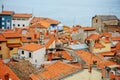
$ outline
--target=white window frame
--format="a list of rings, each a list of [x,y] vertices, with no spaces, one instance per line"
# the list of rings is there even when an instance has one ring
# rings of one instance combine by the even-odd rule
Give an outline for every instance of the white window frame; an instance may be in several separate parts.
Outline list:
[[[5,22],[2,22],[2,25],[5,25]]]
[[[6,20],[4,19],[6,18],[2,17],[2,21]]]

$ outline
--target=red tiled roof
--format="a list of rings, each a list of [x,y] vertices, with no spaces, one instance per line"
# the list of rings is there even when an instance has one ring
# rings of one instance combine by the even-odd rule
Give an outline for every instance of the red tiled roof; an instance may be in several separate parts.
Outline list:
[[[120,49],[120,41],[117,45],[116,43],[116,49]]]
[[[22,36],[16,32],[4,32],[2,33],[5,38],[20,38]]]
[[[32,16],[32,14],[20,14],[16,13],[18,14],[15,13],[13,16],[13,18],[31,18]]]
[[[3,41],[8,41],[2,36],[4,35],[0,34],[0,42]]]
[[[110,42],[109,38],[101,38],[102,41],[106,43],[110,43]]]
[[[107,56],[114,55],[114,52],[104,52],[97,54],[102,57]]]
[[[30,27],[35,28],[47,28],[51,25],[50,24],[44,21],[44,22],[35,23],[31,25],[30,26]]]
[[[9,78],[11,78],[11,80],[20,80],[16,75],[9,67],[4,64],[2,60],[0,60],[0,79],[5,80],[5,77],[3,77],[7,74],[9,74]]]
[[[120,36],[116,36],[118,37],[112,37],[113,42],[114,41],[118,41],[119,40],[120,42]]]
[[[88,65],[91,64],[93,64],[93,61],[97,61],[99,63],[101,60],[99,58],[87,51],[81,50],[77,50],[76,53],[79,57],[83,59]]]
[[[112,34],[107,32],[105,32],[101,34],[101,36],[108,37],[112,37]]]
[[[30,77],[32,80],[40,80],[38,77],[33,74],[31,74]]]
[[[48,47],[55,41],[55,37],[53,36],[51,36],[51,37],[45,45],[46,48],[50,48]]]
[[[11,11],[2,11],[0,14],[5,15],[11,15],[15,12]]]
[[[25,45],[19,48],[21,49],[30,51],[34,51],[42,48],[44,47],[38,44],[28,44],[26,45]]]
[[[46,22],[50,24],[59,24],[61,22],[48,18],[38,17],[34,17],[30,22],[31,24],[41,22]]]
[[[105,66],[109,66],[117,64],[115,62],[107,61],[101,61],[98,65],[99,68],[104,68]]]
[[[58,51],[53,54],[56,56],[58,56],[59,54],[63,55],[61,56],[67,60],[72,60],[72,57],[65,51]]]
[[[44,69],[43,70],[43,71],[37,73],[39,74],[34,74],[41,80],[59,80],[59,79],[69,75],[76,72],[80,70],[80,68],[72,65],[68,64],[58,61],[59,62],[56,62],[52,64]]]
[[[97,48],[104,48],[105,46],[100,43],[99,44],[98,42],[94,44],[94,47]]]
[[[86,40],[97,40],[101,37],[100,36],[99,34],[90,34],[92,35],[88,36]]]
[[[81,28],[85,31],[94,31],[96,29],[92,27],[83,27]]]
[[[7,44],[8,47],[13,47],[11,48],[16,47],[21,47],[23,45],[19,43],[15,43],[17,44]]]

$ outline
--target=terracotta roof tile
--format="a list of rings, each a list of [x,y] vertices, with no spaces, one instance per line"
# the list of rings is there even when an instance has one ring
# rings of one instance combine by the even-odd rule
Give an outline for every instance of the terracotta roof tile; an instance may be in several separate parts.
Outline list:
[[[50,45],[55,41],[55,37],[54,36],[50,36],[52,37],[45,43],[45,47],[48,48],[49,48]]]
[[[101,38],[102,41],[106,43],[110,43],[110,39],[108,38]]]
[[[116,45],[116,49],[120,49],[120,42]]]
[[[65,51],[58,51],[53,54],[56,56],[58,56],[59,54],[63,55],[61,56],[67,60],[72,60],[72,57]]]
[[[56,20],[50,19],[52,18],[44,18],[42,17],[41,16],[40,21],[44,21],[49,23],[50,24],[59,24],[60,22]]]
[[[4,76],[7,74],[9,74],[9,76],[11,79],[12,80],[20,80],[16,75],[9,67],[4,64],[2,60],[0,60],[0,79],[5,80]]]
[[[21,49],[30,51],[34,51],[42,48],[44,47],[38,44],[28,44],[26,45],[25,45],[19,48]]]
[[[108,37],[112,37],[112,34],[107,32],[105,32],[101,34],[101,36]]]
[[[59,80],[59,79],[69,75],[76,72],[80,70],[80,68],[72,65],[68,64],[58,61],[59,62],[56,62],[45,68],[43,71],[37,73],[39,74],[35,75],[41,80]]]
[[[107,61],[101,61],[98,65],[99,68],[104,68],[105,66],[109,66],[117,64],[115,62]]]
[[[14,12],[12,11],[2,11],[0,14],[5,15],[13,15]]]
[[[97,48],[104,48],[105,46],[100,43],[99,44],[98,42],[94,44],[94,47]]]
[[[94,31],[96,29],[92,27],[83,27],[81,28],[85,31]]]
[[[31,24],[41,22],[45,22],[51,24],[59,24],[61,22],[48,18],[38,17],[34,17],[30,22]]]
[[[11,48],[16,47],[21,47],[23,45],[19,43],[14,44],[16,43],[12,44],[7,44],[8,47],[13,47]]]
[[[69,30],[71,28],[68,26],[64,25],[63,28],[65,30]]]
[[[93,61],[97,61],[99,63],[101,60],[99,58],[87,51],[81,50],[77,50],[76,53],[79,57],[83,59],[88,65],[91,64],[93,64]],[[87,57],[86,58],[86,56],[87,56]]]
[[[0,34],[0,42],[3,41],[8,41],[2,36],[4,35]]]
[[[120,41],[120,36],[116,36],[118,37],[112,37],[111,39],[114,41]]]
[[[30,27],[35,28],[47,28],[51,25],[50,24],[44,21],[41,22],[32,24],[31,26],[30,24]]]
[[[114,52],[103,52],[101,53],[97,54],[101,57],[114,55]]]
[[[98,34],[92,34],[85,39],[87,40],[98,40],[100,37],[100,35]]]
[[[16,13],[18,14],[15,13],[13,16],[13,18],[31,18],[32,16],[32,14],[20,14]]]
[[[22,36],[16,32],[4,32],[2,33],[5,38],[20,38]]]
[[[40,80],[38,77],[33,74],[31,74],[30,77],[32,80]]]

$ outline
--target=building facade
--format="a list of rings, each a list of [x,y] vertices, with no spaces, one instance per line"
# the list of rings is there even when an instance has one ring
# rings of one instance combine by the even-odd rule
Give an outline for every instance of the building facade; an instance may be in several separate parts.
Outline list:
[[[24,59],[28,60],[33,64],[37,66],[38,66],[44,63],[44,58],[46,51],[45,47],[42,46],[37,44],[28,44],[26,45],[25,45],[19,48],[18,50],[18,54],[20,59]]]
[[[98,33],[100,33],[105,32],[107,28],[104,27],[107,25],[118,25],[119,23],[119,19],[114,15],[97,15],[93,17],[92,18],[92,27],[94,27]]]
[[[12,15],[15,13],[12,11],[2,11],[0,14],[0,29],[11,29],[12,23]]]
[[[29,25],[29,23],[32,17],[32,14],[19,14],[15,13],[13,16],[12,23],[12,29],[16,27],[19,28],[21,28]]]

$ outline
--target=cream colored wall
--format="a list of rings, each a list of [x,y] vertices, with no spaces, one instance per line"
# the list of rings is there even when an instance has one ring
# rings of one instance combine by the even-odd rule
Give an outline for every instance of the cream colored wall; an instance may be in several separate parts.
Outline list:
[[[17,43],[22,44],[21,39],[19,38],[14,38],[12,39],[7,39],[7,43],[10,44],[16,44]],[[10,57],[14,54],[18,52],[18,48],[13,48],[13,50],[9,50],[9,53]]]
[[[99,72],[95,70],[92,70],[92,73],[89,73],[87,69],[83,69],[85,70],[79,72],[75,74],[73,74],[63,79],[60,80],[101,80],[101,78],[102,74]]]
[[[106,43],[100,40],[100,43],[106,47],[104,48],[106,51],[110,51],[111,49],[111,43],[109,42],[110,43]]]
[[[104,49],[105,48],[93,48],[93,53],[105,52]]]
[[[104,52],[110,51],[111,47],[111,44],[110,43],[106,43],[100,40],[100,43],[106,47],[102,48],[93,48],[93,53]]]
[[[18,53],[18,48],[13,48],[13,50],[10,50],[10,58],[13,54]]]
[[[1,46],[0,54],[2,54],[3,59],[8,59],[10,57],[9,52],[9,50],[6,44],[6,42],[1,42],[0,46]]]

